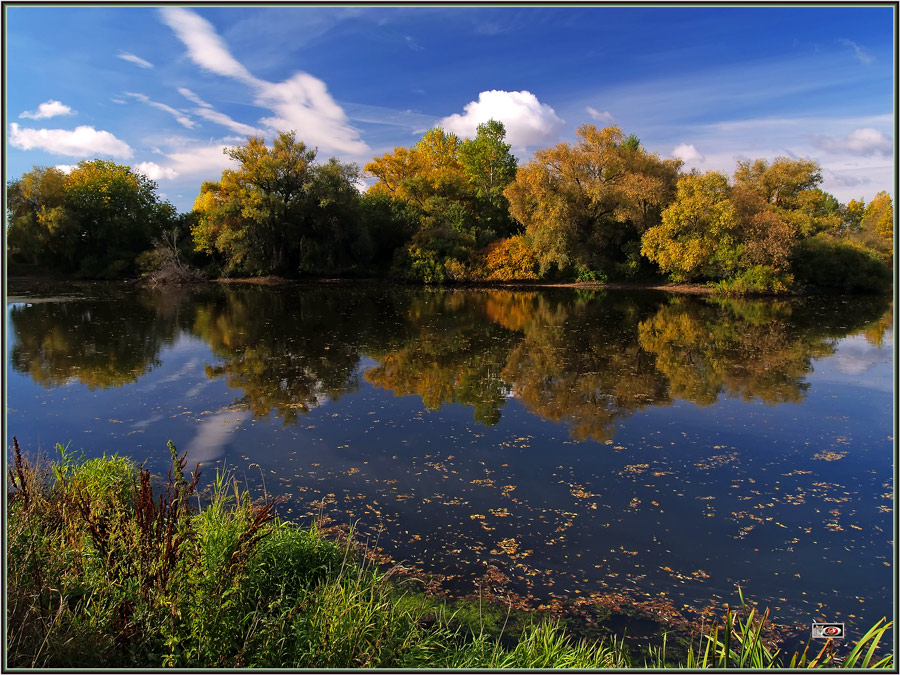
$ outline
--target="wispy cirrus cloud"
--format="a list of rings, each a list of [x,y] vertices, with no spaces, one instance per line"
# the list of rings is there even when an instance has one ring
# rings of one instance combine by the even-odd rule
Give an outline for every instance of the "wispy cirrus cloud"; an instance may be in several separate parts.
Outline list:
[[[121,52],[116,56],[121,59],[132,63],[142,68],[149,69],[153,69],[155,65],[148,61],[131,53],[125,52]]]
[[[852,50],[856,59],[861,63],[866,65],[870,64],[874,61],[874,57],[866,51],[859,45],[851,40],[842,38],[837,41]]]
[[[264,135],[263,131],[255,127],[237,121],[224,113],[215,110],[213,106],[201,98],[191,90],[181,86],[178,90],[184,97],[198,106],[192,113],[207,120],[223,126],[235,132],[246,136],[253,135]]]
[[[242,82],[252,89],[255,104],[271,111],[272,115],[260,118],[259,123],[271,132],[296,130],[301,133],[305,142],[326,150],[357,155],[368,153],[370,147],[360,138],[359,131],[350,126],[346,114],[330,95],[324,81],[301,71],[281,83],[273,83],[256,77],[231,55],[226,45],[210,23],[194,12],[181,7],[164,7],[159,10],[162,19],[185,45],[192,60],[204,70]],[[232,121],[231,129],[245,133],[251,126]],[[219,113],[215,121],[225,124],[226,118]]]
[[[180,125],[188,129],[192,129],[196,126],[195,122],[182,112],[166,104],[154,101],[144,94],[131,92],[124,92],[125,95],[155,108],[171,114]]]
[[[440,124],[446,129],[461,136],[472,138],[476,135],[478,125],[493,119],[502,122],[506,129],[506,141],[515,148],[523,148],[541,144],[551,139],[564,126],[564,121],[557,116],[553,108],[539,101],[535,95],[528,91],[512,91],[492,90],[481,92],[477,101],[473,101],[465,105],[463,114],[456,113],[440,120]]]
[[[20,118],[35,119],[48,119],[56,116],[71,115],[76,113],[68,106],[63,104],[59,101],[51,99],[39,105],[36,111],[24,111],[19,116]]]
[[[865,156],[879,155],[890,156],[893,152],[893,140],[880,131],[873,128],[862,128],[851,131],[846,137],[836,138],[824,135],[813,136],[813,144],[829,153]]]
[[[77,157],[86,157],[100,155],[107,155],[118,158],[130,158],[133,154],[131,147],[107,131],[97,130],[90,126],[80,126],[73,130],[20,128],[17,123],[11,123],[8,139],[11,145],[22,150],[40,149],[55,154]]]

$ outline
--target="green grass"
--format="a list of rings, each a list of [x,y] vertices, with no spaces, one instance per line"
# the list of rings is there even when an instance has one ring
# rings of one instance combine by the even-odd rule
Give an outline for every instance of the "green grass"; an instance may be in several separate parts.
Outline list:
[[[216,475],[210,495],[200,500],[195,492],[199,475],[186,476],[184,463],[170,443],[172,467],[165,481],[118,456],[82,461],[59,447],[59,460],[28,462],[14,441],[15,462],[8,475],[7,554],[7,665],[16,668],[409,668],[484,669],[489,668],[770,667],[774,666],[811,667],[840,665],[828,647],[812,657],[805,651],[787,660],[762,643],[762,619],[753,613],[727,611],[723,625],[703,634],[687,649],[687,662],[668,663],[665,642],[640,663],[616,637],[591,642],[573,639],[562,624],[477,602],[450,603],[423,595],[416,586],[372,565],[350,535],[344,543],[328,539],[314,526],[302,528],[277,518],[272,503],[255,502],[226,475]],[[893,657],[876,657],[879,642],[892,626],[881,622],[858,642],[843,662],[844,666],[893,668]]]

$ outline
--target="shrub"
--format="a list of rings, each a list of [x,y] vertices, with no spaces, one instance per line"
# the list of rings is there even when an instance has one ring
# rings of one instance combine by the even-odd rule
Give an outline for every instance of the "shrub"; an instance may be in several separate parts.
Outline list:
[[[756,265],[728,279],[723,280],[714,285],[717,290],[728,295],[741,295],[760,294],[773,295],[782,294],[790,291],[793,284],[793,276],[783,272],[779,272],[767,265]]]
[[[823,235],[818,235],[801,242],[796,251],[792,263],[792,268],[798,282],[822,289],[847,292],[885,292],[891,288],[892,278],[890,267],[885,265],[878,253],[861,245],[839,240]]]

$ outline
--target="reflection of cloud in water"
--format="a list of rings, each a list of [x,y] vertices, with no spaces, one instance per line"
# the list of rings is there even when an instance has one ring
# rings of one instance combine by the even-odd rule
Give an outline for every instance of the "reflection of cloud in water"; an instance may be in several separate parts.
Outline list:
[[[144,420],[142,420],[133,424],[132,427],[138,429],[142,429],[164,418],[161,414],[157,414],[150,417]]]
[[[250,411],[241,411],[227,410],[216,414],[201,422],[196,434],[187,446],[187,456],[188,466],[193,466],[198,462],[203,463],[210,462],[217,459],[221,456],[230,436],[239,425],[251,415]]]
[[[166,384],[183,378],[196,370],[200,364],[200,359],[196,358],[192,358],[185,363],[179,370],[165,377],[150,382],[143,387],[141,391],[150,391],[163,384]]]
[[[192,397],[196,396],[205,388],[212,382],[208,379],[206,379],[198,382],[185,393],[185,397]]]

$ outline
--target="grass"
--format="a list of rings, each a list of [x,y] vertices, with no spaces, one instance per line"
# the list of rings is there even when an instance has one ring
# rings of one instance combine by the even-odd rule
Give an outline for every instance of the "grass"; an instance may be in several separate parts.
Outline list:
[[[276,517],[273,502],[255,502],[226,475],[217,475],[205,500],[196,494],[200,471],[185,474],[185,461],[170,443],[171,468],[165,480],[152,477],[144,468],[118,456],[89,460],[76,459],[61,446],[56,461],[27,461],[14,438],[14,463],[8,473],[7,556],[7,666],[15,668],[402,668],[523,668],[820,667],[893,668],[893,656],[876,657],[879,642],[892,626],[880,622],[859,641],[842,661],[834,655],[830,641],[814,656],[805,651],[787,660],[761,640],[765,615],[727,610],[723,624],[700,634],[679,663],[670,663],[665,642],[639,662],[617,637],[575,641],[561,623],[538,619],[528,620],[473,603],[451,605],[415,591],[408,582],[369,563],[351,535],[343,543],[326,538],[314,525],[303,529]]]

